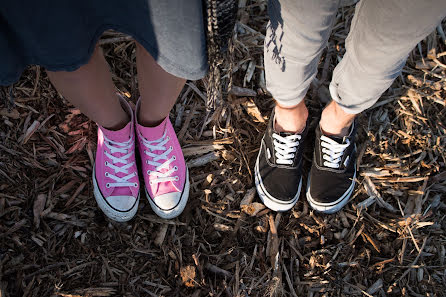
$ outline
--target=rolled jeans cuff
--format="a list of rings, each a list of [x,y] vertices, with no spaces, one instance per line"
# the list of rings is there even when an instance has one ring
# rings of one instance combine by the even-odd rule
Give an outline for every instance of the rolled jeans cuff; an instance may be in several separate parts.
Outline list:
[[[276,93],[274,89],[275,88],[269,88],[270,93],[273,94],[274,98],[279,105],[283,107],[292,107],[297,105],[303,101],[309,87],[306,87],[306,88],[299,91],[294,92],[290,93],[287,93],[286,96],[279,96],[281,95],[275,96],[274,94]]]
[[[353,105],[346,105],[342,102],[338,93],[338,85],[332,81],[329,86],[329,89],[332,100],[336,102],[341,108],[343,111],[349,114],[358,114],[365,110],[364,106]]]

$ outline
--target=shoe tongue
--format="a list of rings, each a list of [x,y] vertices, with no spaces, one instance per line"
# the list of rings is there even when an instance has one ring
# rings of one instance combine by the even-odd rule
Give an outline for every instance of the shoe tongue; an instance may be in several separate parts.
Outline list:
[[[340,144],[346,144],[348,139],[352,140],[352,136],[354,128],[353,123],[351,127],[350,126],[350,131],[348,135],[343,137],[341,136],[325,135],[319,125],[320,132],[323,136],[324,135],[329,138],[335,141]]]
[[[131,191],[129,187],[117,187],[115,188],[114,188],[111,195],[109,196],[133,196]]]
[[[339,144],[345,144],[348,137],[348,136],[343,137],[341,136],[327,135],[322,131],[323,130],[319,128],[320,133],[326,137],[330,138],[330,139],[335,141]]]
[[[115,131],[111,130],[101,127],[100,128],[105,137],[111,141],[123,143],[129,140],[132,134],[133,126],[131,120],[125,127],[119,130]],[[125,153],[119,152],[116,152],[112,153],[113,156],[119,158],[127,154]],[[112,170],[115,175],[119,177],[124,177],[122,176],[128,175],[122,172],[116,173]],[[113,144],[111,144],[111,146],[117,148],[121,148],[121,146]],[[125,165],[121,163],[120,163],[114,165],[121,167]]]
[[[137,124],[139,132],[141,133],[143,137],[150,141],[157,140],[161,138],[163,136],[166,129],[167,121],[167,116],[158,126],[154,127],[147,127]]]
[[[331,136],[326,136],[340,144],[344,144],[345,140],[345,137]]]
[[[293,135],[297,135],[295,133],[285,132],[279,132],[279,134],[281,137],[285,137]]]
[[[298,133],[284,132],[279,132],[278,134],[282,137],[286,138],[286,137],[295,135],[299,135]],[[292,141],[297,142],[298,142],[298,139],[295,139]]]
[[[119,130],[115,131],[104,128],[105,127],[100,127],[100,128],[105,136],[109,139],[113,141],[120,142],[124,142],[129,140],[131,135],[132,127],[131,122],[129,122],[125,127]]]

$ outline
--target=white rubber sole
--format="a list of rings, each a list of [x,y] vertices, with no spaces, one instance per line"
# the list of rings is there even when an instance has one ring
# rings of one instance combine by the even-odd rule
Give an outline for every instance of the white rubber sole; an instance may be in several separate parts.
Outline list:
[[[286,202],[282,201],[275,198],[268,193],[265,188],[262,181],[259,170],[258,165],[259,160],[257,159],[260,157],[257,157],[255,168],[255,182],[257,191],[260,198],[264,205],[270,209],[274,211],[283,212],[287,211],[293,208],[293,207],[297,202],[300,196],[301,189],[302,185],[302,177],[300,180],[297,193],[290,202]]]
[[[137,200],[131,209],[127,211],[120,211],[115,209],[108,204],[102,194],[97,184],[95,174],[95,170],[93,166],[93,177],[92,175],[94,190],[94,196],[97,203],[99,207],[108,218],[117,222],[126,222],[130,220],[135,216],[138,209],[140,194],[138,193]]]
[[[310,176],[308,177],[307,186],[306,197],[309,204],[313,209],[319,212],[327,214],[332,214],[337,212],[341,210],[348,202],[353,192],[355,186],[356,170],[350,186],[347,190],[340,198],[335,201],[331,203],[321,203],[316,201],[311,197],[310,190]]]
[[[190,187],[189,176],[189,172],[187,168],[186,175],[186,180],[182,194],[182,195],[178,204],[173,208],[169,210],[164,210],[160,208],[155,204],[150,196],[147,191],[146,187],[144,187],[147,200],[148,200],[151,207],[154,212],[160,217],[164,219],[172,219],[180,215],[183,211],[187,203],[189,194]]]

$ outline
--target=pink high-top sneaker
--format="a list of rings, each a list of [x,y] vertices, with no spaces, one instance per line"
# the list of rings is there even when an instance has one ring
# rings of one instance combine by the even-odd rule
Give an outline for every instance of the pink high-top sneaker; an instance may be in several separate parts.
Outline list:
[[[136,131],[145,185],[145,193],[154,212],[159,216],[166,219],[171,219],[181,214],[185,207],[188,199],[189,191],[189,176],[181,148],[174,130],[168,116],[158,127],[146,127],[139,125],[137,117],[140,104],[140,99],[136,106],[135,116],[136,122]]]
[[[133,112],[126,100],[119,96],[120,103],[131,118],[130,122],[122,129],[117,131],[112,131],[104,128],[98,125],[98,140],[95,164],[93,174],[94,196],[99,206],[106,216],[113,220],[120,222],[124,222],[133,218],[138,208],[139,200],[139,182],[137,168],[135,158],[135,146],[134,123]]]

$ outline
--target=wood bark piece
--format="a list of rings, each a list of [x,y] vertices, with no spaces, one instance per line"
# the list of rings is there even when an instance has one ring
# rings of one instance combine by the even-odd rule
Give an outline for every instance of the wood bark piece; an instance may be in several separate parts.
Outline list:
[[[226,225],[218,223],[215,223],[214,226],[215,229],[219,231],[226,232],[233,231],[233,227]]]
[[[245,205],[247,205],[251,203],[255,197],[256,193],[256,191],[255,187],[251,188],[250,188],[246,193],[244,197],[240,203],[240,206]]]
[[[220,157],[220,153],[218,152],[211,152],[195,159],[189,160],[187,163],[188,168],[201,167],[213,161],[215,161],[219,159]]]
[[[214,273],[222,276],[228,278],[226,279],[230,279],[232,278],[232,274],[230,272],[223,269],[212,264],[208,263],[206,263],[205,268],[210,271]]]
[[[243,212],[251,216],[255,216],[261,211],[265,209],[265,205],[261,203],[255,202],[245,205],[241,205],[241,208]]]
[[[251,89],[235,86],[233,84],[231,91],[230,89],[230,94],[237,96],[244,97],[254,97],[257,95],[256,91],[255,91]]]
[[[246,99],[241,102],[241,104],[249,115],[261,123],[265,123],[265,121],[259,110],[257,106],[252,99]]]
[[[31,137],[38,129],[40,125],[40,122],[36,120],[35,120],[27,129],[23,137],[22,143],[25,144],[26,144]]]
[[[161,225],[156,238],[154,242],[156,245],[161,246],[164,241],[166,234],[168,230],[168,224],[163,224]]]
[[[253,187],[248,190],[240,203],[240,207],[243,212],[251,216],[255,216],[256,215],[261,211],[265,209],[265,206],[261,203],[255,202],[251,202],[255,199],[256,191],[255,187]]]
[[[374,197],[379,205],[394,213],[395,213],[399,211],[390,204],[385,201],[377,190],[376,187],[371,180],[367,175],[364,179],[364,186],[369,196]]]
[[[2,108],[4,109],[0,109],[0,116],[5,116],[14,119],[19,119],[20,117],[20,113],[16,110],[18,109],[13,109],[9,111],[7,108]]]
[[[47,198],[47,195],[45,194],[40,194],[35,198],[33,206],[34,222],[34,226],[37,228],[39,228],[40,224],[40,220],[41,214],[43,211],[44,210]]]
[[[182,149],[185,158],[189,157],[198,156],[215,151],[221,150],[225,149],[223,145],[213,144],[214,145],[210,145],[196,146],[186,147]]]

